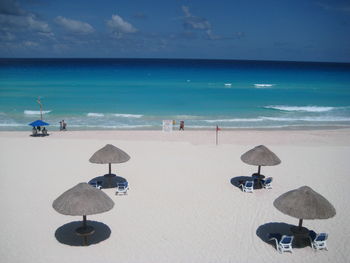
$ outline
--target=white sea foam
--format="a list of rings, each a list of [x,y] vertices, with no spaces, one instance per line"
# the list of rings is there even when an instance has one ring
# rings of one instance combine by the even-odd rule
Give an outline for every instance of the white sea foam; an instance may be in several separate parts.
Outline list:
[[[139,114],[112,114],[117,117],[132,118],[140,118],[144,116],[140,114]]]
[[[274,86],[274,84],[255,84],[253,85],[257,88],[270,88]]]
[[[0,127],[26,127],[28,126],[24,124],[12,123],[0,123]]]
[[[235,118],[233,119],[225,119],[209,120],[204,120],[204,121],[209,123],[222,122],[255,122],[264,120],[261,118]]]
[[[24,110],[24,114],[27,115],[40,115],[40,111],[28,110]],[[51,112],[51,110],[47,110],[49,111],[42,111],[42,114],[46,114]]]
[[[292,122],[298,121],[315,122],[346,122],[350,121],[350,118],[345,117],[325,116],[321,116],[317,117],[306,117],[294,118],[276,117],[261,117],[261,119],[266,120],[273,121]]]
[[[102,117],[105,115],[101,113],[88,113],[87,116],[90,117]]]
[[[308,112],[326,112],[335,109],[334,107],[318,106],[291,106],[277,105],[275,106],[271,105],[269,106],[265,106],[264,108],[270,109],[274,109],[284,111],[291,111]]]
[[[225,83],[225,85],[224,83],[225,87],[229,88],[233,85],[230,83]]]
[[[350,121],[350,118],[344,117],[329,116],[309,117],[290,118],[288,117],[269,117],[261,116],[257,118],[241,118],[227,119],[207,120],[203,120],[204,122],[211,123],[215,123],[222,122],[220,123],[241,122],[260,122],[264,121],[289,122],[306,121],[304,122],[346,122]]]

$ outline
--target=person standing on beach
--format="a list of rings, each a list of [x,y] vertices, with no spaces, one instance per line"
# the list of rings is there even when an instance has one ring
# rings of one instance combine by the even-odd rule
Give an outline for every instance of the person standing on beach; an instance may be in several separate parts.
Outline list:
[[[179,130],[184,130],[184,121],[180,121],[180,125]]]
[[[62,121],[62,128],[65,132],[66,131],[66,127],[67,125],[65,121],[63,119]]]
[[[59,122],[60,126],[60,131],[64,130],[63,129],[63,126],[62,121]]]

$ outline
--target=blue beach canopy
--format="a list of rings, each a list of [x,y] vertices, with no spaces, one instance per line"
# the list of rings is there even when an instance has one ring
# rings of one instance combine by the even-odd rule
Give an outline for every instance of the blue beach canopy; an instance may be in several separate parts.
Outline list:
[[[34,127],[41,126],[45,126],[49,125],[49,124],[41,120],[37,120],[29,124],[30,125]]]

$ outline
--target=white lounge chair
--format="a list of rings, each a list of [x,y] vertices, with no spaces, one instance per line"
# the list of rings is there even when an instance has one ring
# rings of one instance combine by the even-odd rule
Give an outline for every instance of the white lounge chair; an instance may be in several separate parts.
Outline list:
[[[273,179],[272,177],[268,177],[266,180],[262,180],[262,184],[263,188],[268,189],[272,189],[271,182],[272,184]]]
[[[323,249],[328,250],[326,242],[328,238],[328,234],[326,233],[320,233],[316,235],[317,236],[313,238],[312,236],[308,237],[310,238],[311,245],[313,249],[319,250]]]
[[[289,252],[293,253],[292,246],[293,239],[294,237],[292,236],[284,235],[280,238],[282,239],[278,241],[279,240],[275,237],[270,238],[270,240],[275,240],[276,244],[276,249],[277,249],[279,253],[288,252]]]
[[[90,182],[90,185],[96,188],[101,190],[102,188],[102,182],[100,181],[94,181]]]
[[[254,182],[252,181],[247,181],[243,184],[238,185],[241,187],[242,187],[243,192],[246,192],[253,193]]]
[[[116,195],[117,195],[121,194],[126,195],[128,190],[129,190],[128,183],[126,182],[119,182],[118,184],[117,182],[116,191]]]

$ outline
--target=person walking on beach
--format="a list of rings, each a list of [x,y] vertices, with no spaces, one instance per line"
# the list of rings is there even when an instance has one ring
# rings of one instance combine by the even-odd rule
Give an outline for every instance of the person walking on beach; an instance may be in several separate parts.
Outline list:
[[[62,121],[59,122],[60,126],[60,131],[64,130],[63,129],[63,126]]]
[[[62,122],[62,130],[66,131],[66,127],[67,125],[65,121],[63,119]]]
[[[180,121],[180,125],[179,130],[184,130],[184,121]]]

